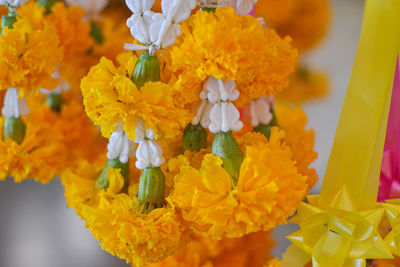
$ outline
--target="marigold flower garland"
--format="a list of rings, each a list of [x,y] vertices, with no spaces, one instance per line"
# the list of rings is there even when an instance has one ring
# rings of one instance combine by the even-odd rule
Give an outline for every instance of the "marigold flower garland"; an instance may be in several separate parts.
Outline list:
[[[0,90],[8,89],[4,99],[0,146],[0,180],[12,175],[18,182],[29,177],[45,183],[57,175],[61,176],[68,206],[74,208],[104,249],[136,266],[184,266],[190,264],[201,266],[263,266],[270,258],[271,241],[267,232],[291,216],[317,179],[315,171],[308,166],[316,157],[313,147],[314,132],[305,130],[306,118],[302,110],[276,105],[272,95],[283,91],[296,67],[297,50],[292,47],[290,37],[280,37],[272,28],[266,28],[255,18],[248,15],[256,1],[246,1],[217,5],[208,1],[162,0],[160,13],[151,11],[155,0],[127,0],[126,4],[133,14],[127,21],[127,29],[110,19],[116,13],[107,13],[109,17],[100,15],[109,1],[104,0],[93,6],[90,1],[66,1],[81,7],[46,1],[30,2],[20,7],[12,5],[11,11],[3,21],[11,21],[0,38],[0,52],[15,58],[17,54],[11,49],[12,41],[32,54],[32,61],[26,70],[18,70],[17,74],[26,75],[26,79],[13,74],[15,66],[8,62],[4,63],[5,74]],[[18,36],[38,35],[36,43],[18,43]],[[247,120],[239,108],[250,109]],[[34,69],[35,56],[44,60]],[[188,257],[192,252],[197,256],[193,259]],[[54,48],[44,49],[51,44]],[[128,34],[128,27],[134,40]]]

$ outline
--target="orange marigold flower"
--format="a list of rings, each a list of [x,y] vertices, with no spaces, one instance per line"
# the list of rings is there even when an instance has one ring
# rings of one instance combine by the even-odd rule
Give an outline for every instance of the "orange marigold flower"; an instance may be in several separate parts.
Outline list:
[[[26,133],[23,142],[19,145],[15,142],[9,139],[4,139],[3,134],[4,117],[0,117],[0,180],[4,180],[9,176],[13,177],[15,182],[20,182],[28,178],[43,183],[47,183],[54,177],[59,174],[65,162],[65,152],[66,148],[59,141],[59,134],[45,125],[38,124],[34,114],[31,113],[26,116],[22,117],[26,125]]]
[[[182,105],[194,102],[198,100],[203,82],[210,76],[220,79],[236,81],[240,95],[237,105],[242,106],[251,100],[265,95],[278,93],[287,86],[289,76],[294,70],[297,57],[297,51],[291,47],[291,40],[287,37],[282,39],[271,29],[264,30],[258,20],[251,16],[238,16],[232,7],[217,8],[216,13],[198,12],[182,23],[181,29],[182,33],[178,39],[177,44],[171,47],[172,69],[177,75],[178,79],[175,85],[180,93],[179,98]]]
[[[93,44],[93,40],[90,36],[90,27],[89,22],[85,21],[83,18],[86,12],[85,10],[80,7],[76,6],[70,6],[66,7],[64,3],[58,2],[53,6],[52,11],[45,19],[54,25],[57,31],[61,44],[64,49],[64,59],[66,60],[71,57],[76,56],[76,54],[84,55],[90,48]]]
[[[62,51],[59,47],[59,39],[53,26],[46,23],[42,29],[34,29],[33,25],[27,20],[17,17],[17,22],[14,24],[12,29],[4,28],[4,32],[0,37],[0,90],[4,90],[13,87],[18,88],[20,97],[33,93],[38,93],[40,88],[54,88],[58,81],[50,76],[55,71],[57,64],[61,59],[62,55]]]
[[[142,266],[147,263],[160,261],[170,255],[177,253],[188,240],[187,227],[180,220],[173,205],[169,201],[164,208],[155,209],[148,214],[141,214],[137,212],[137,203],[136,196],[138,187],[137,180],[140,175],[134,167],[134,161],[131,161],[130,176],[130,186],[127,193],[117,193],[122,187],[121,182],[123,178],[119,170],[109,167],[107,176],[111,183],[107,190],[96,190],[95,184],[101,170],[101,165],[96,165],[93,169],[93,164],[83,161],[79,168],[67,170],[62,176],[62,180],[65,187],[65,193],[68,205],[74,207],[77,212],[86,222],[86,226],[91,230],[94,237],[101,241],[102,248],[112,254],[124,259],[129,263],[131,262],[136,266]]]
[[[180,253],[175,256],[171,256],[160,262],[148,265],[145,267],[184,267],[188,266],[195,267],[223,267],[227,266],[244,267],[262,267],[270,257],[270,252],[274,244],[269,232],[257,232],[238,238],[225,238],[218,241],[200,236],[194,236],[193,240],[189,243],[186,246]]]
[[[262,0],[257,3],[255,7],[255,12],[256,16],[263,17],[268,25],[277,30],[278,33],[282,36],[288,35],[292,37],[295,46],[301,50],[305,51],[310,49],[320,42],[325,35],[329,24],[331,13],[330,4],[330,0]]]
[[[222,159],[209,153],[204,157],[200,170],[189,166],[183,166],[175,179],[175,188],[171,199],[181,210],[183,218],[195,228],[205,232],[213,239],[240,237],[246,234],[263,230],[268,230],[279,224],[285,223],[288,216],[292,215],[308,190],[307,177],[298,173],[295,161],[293,161],[290,149],[283,141],[284,135],[283,131],[273,128],[269,142],[262,134],[250,133],[244,136],[242,142],[245,147],[245,156],[241,167],[237,186],[231,189],[231,179],[228,173],[222,166]]]
[[[317,158],[318,154],[314,149],[315,134],[314,129],[306,130],[307,121],[308,121],[307,117],[303,110],[298,105],[295,109],[283,104],[277,104],[275,111],[279,127],[286,132],[285,140],[291,148],[293,154],[293,158],[297,164],[298,171],[302,174],[308,177],[308,187],[310,188],[318,181],[318,176],[315,169],[308,166]]]
[[[281,266],[280,261],[276,258],[272,258],[274,259],[269,260],[265,266],[266,267],[279,267]]]
[[[121,54],[118,58],[121,66],[116,68],[111,60],[102,58],[99,64],[91,68],[90,73],[81,81],[81,87],[87,114],[93,120],[96,125],[100,125],[102,132],[105,137],[109,137],[116,127],[118,122],[122,120],[124,129],[130,139],[135,140],[136,123],[139,117],[144,120],[146,129],[153,129],[157,135],[161,135],[165,138],[174,138],[180,134],[192,118],[192,113],[185,109],[176,107],[174,103],[174,97],[175,93],[172,87],[166,83],[160,82],[147,82],[139,91],[131,79],[132,74],[137,58],[131,52]]]
[[[52,111],[49,106],[45,103],[45,96],[31,97],[28,98],[28,105],[35,118],[37,124],[45,126],[56,130],[60,137],[58,141],[64,146],[68,148],[64,150],[65,157],[66,155],[65,167],[69,166],[74,162],[83,159],[83,158],[92,161],[105,151],[106,143],[106,139],[102,138],[99,132],[86,115],[82,101],[75,99],[76,97],[63,92],[62,96],[64,100],[60,112]]]
[[[376,260],[375,265],[371,265],[371,266],[380,267],[395,267],[400,266],[400,258],[398,257],[393,258],[395,259],[380,259]]]
[[[276,97],[292,103],[299,103],[304,102],[310,100],[317,99],[326,96],[328,89],[328,79],[325,73],[316,71],[298,69],[295,74],[292,75],[290,79],[289,86]]]

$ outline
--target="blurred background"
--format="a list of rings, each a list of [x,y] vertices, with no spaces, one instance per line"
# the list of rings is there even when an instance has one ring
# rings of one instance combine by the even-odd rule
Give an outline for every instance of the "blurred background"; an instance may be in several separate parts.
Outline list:
[[[102,250],[99,244],[91,235],[79,218],[72,209],[66,207],[63,188],[59,180],[55,179],[48,185],[42,185],[29,180],[16,185],[12,179],[0,183],[0,267],[108,267],[129,266],[124,262]],[[328,35],[322,44],[307,55],[307,61],[313,67],[323,70],[330,75],[330,82],[331,90],[326,98],[307,103],[304,107],[309,117],[309,127],[315,129],[316,135],[316,149],[319,154],[318,160],[313,164],[321,178],[311,193],[319,192],[329,155],[341,109],[357,46],[361,26],[364,0],[332,0],[333,16],[331,25]],[[275,234],[279,242],[274,254],[278,256],[283,252],[288,244],[284,237],[295,229],[290,225],[279,226]]]

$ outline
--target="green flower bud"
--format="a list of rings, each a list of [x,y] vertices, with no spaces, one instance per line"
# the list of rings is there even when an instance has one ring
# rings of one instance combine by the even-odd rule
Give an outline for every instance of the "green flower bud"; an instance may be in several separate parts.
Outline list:
[[[270,138],[271,132],[271,128],[274,126],[278,126],[278,124],[275,113],[273,109],[271,109],[271,114],[272,112],[273,117],[271,121],[268,125],[262,124],[260,124],[253,129],[254,132],[257,132],[262,134],[268,139]]]
[[[101,28],[100,27],[97,23],[93,22],[91,22],[91,29],[90,36],[95,40],[97,44],[103,44],[104,40]]]
[[[223,166],[230,175],[232,180],[232,187],[235,187],[237,183],[239,178],[240,168],[242,162],[244,158],[243,152],[241,150],[237,142],[233,136],[231,131],[227,132],[222,132],[215,135],[212,145],[212,153],[215,155],[220,157],[223,161]]]
[[[22,143],[24,139],[26,131],[26,126],[22,118],[18,118],[13,117],[9,118],[6,118],[4,122],[3,132],[4,138],[13,140],[14,141],[18,144]]]
[[[17,21],[16,16],[16,15],[15,11],[9,11],[7,15],[4,15],[2,16],[1,27],[3,33],[5,27],[9,27],[7,28],[11,29],[13,28],[13,24]]]
[[[60,112],[62,107],[62,105],[64,102],[64,100],[61,94],[53,93],[51,93],[46,97],[45,102],[50,106],[51,110],[52,110],[56,112]]]
[[[216,12],[216,8],[214,7],[203,7],[202,6],[201,11],[203,11],[211,13],[215,13]]]
[[[254,128],[253,131],[259,133],[263,134],[267,139],[269,139],[271,134],[271,128],[270,124],[266,125],[267,124],[260,124]]]
[[[140,177],[137,197],[138,203],[139,201],[138,211],[143,214],[148,214],[153,210],[164,206],[165,200],[164,196],[165,194],[165,177],[163,173],[159,167],[150,167],[145,169],[144,169]]]
[[[52,11],[53,6],[57,3],[57,0],[39,0],[37,3],[37,5],[45,8],[45,14],[50,14]]]
[[[207,146],[207,131],[199,124],[195,125],[191,124],[189,124],[184,131],[183,135],[182,144],[182,150],[185,151],[199,151]]]
[[[145,83],[150,82],[150,81],[155,82],[160,81],[160,68],[158,58],[156,54],[150,55],[146,50],[137,61],[132,75],[132,80],[136,85],[138,89],[139,89],[145,85]]]
[[[109,185],[109,180],[107,176],[107,171],[109,167],[112,167],[116,169],[120,169],[122,175],[124,179],[124,185],[122,189],[121,190],[122,192],[126,192],[129,185],[128,176],[129,178],[129,160],[127,163],[123,163],[118,159],[109,159],[105,165],[96,183],[96,188],[100,190],[103,189],[107,189]]]

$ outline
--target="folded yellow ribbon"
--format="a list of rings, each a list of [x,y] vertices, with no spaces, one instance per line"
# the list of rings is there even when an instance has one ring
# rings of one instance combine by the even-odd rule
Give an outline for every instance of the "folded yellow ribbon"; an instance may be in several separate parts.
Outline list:
[[[392,89],[393,85],[397,53],[400,45],[400,0],[368,0],[365,7],[364,18],[358,49],[336,133],[321,192],[320,205],[325,206],[345,184],[359,209],[373,207],[376,203],[381,162]]]
[[[282,267],[300,267],[312,260],[313,266],[325,267],[352,266],[366,266],[366,259],[392,258],[392,255],[379,234],[377,229],[385,210],[376,202],[380,173],[380,167],[382,156],[395,69],[396,59],[400,45],[400,0],[367,0],[365,8],[363,25],[356,57],[347,93],[345,99],[320,196],[308,196],[308,204],[302,203],[294,220],[301,229],[288,237],[293,243],[283,256]]]
[[[348,266],[365,266],[365,259],[388,258],[392,258],[390,251],[386,247],[378,232],[378,226],[384,214],[384,208],[379,208],[360,211],[355,210],[356,206],[345,187],[343,187],[331,201],[328,209],[322,209],[317,207],[319,198],[314,196],[309,199],[309,203],[302,203],[298,209],[298,215],[294,218],[300,227],[300,230],[288,236],[295,246],[303,252],[301,259],[302,263],[297,262],[289,264],[284,260],[281,266],[302,266],[312,259],[313,266],[327,267]],[[288,253],[284,257],[293,259],[293,255]]]

